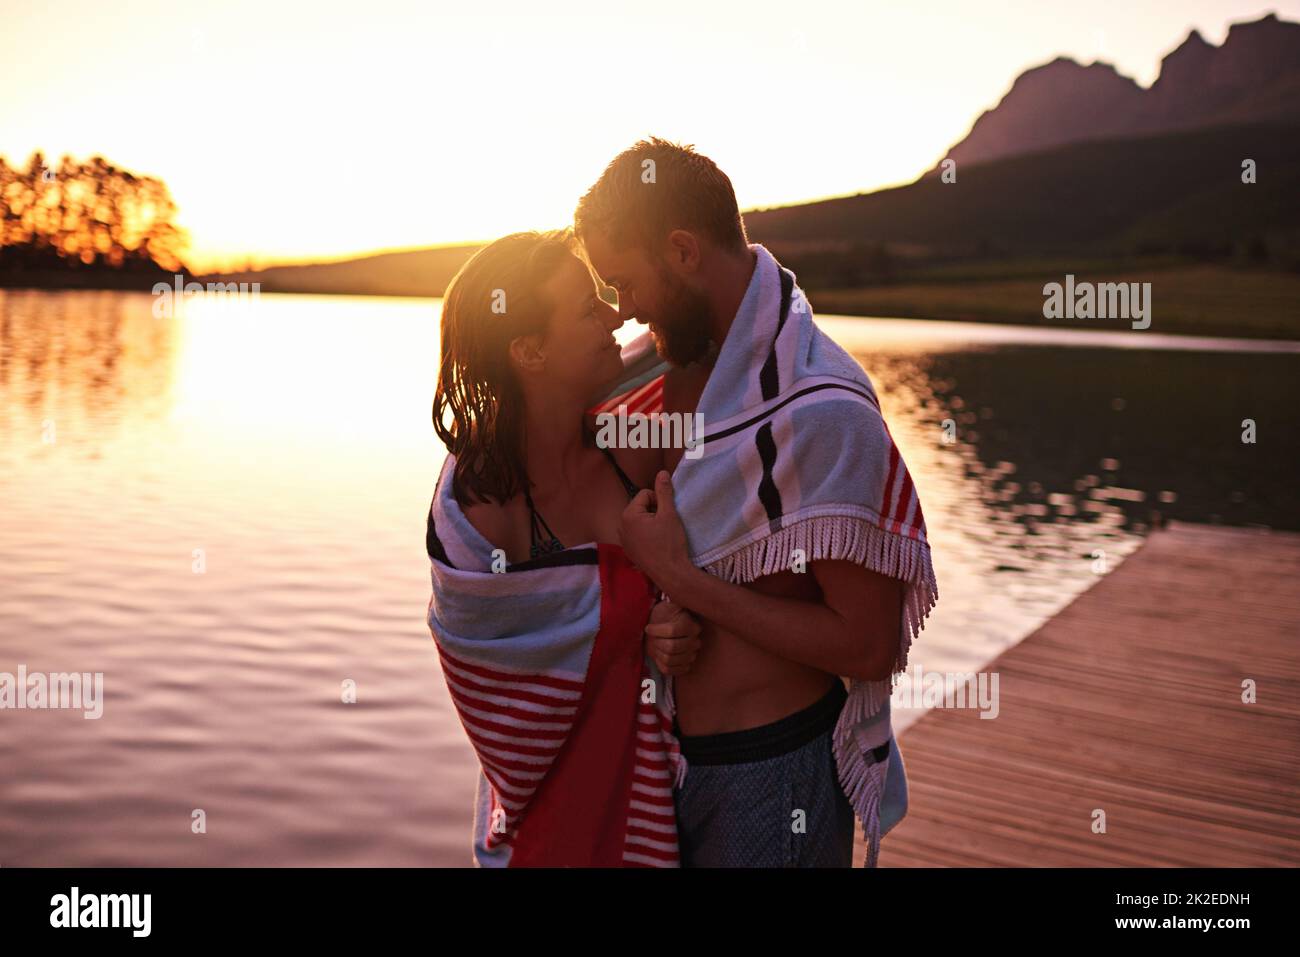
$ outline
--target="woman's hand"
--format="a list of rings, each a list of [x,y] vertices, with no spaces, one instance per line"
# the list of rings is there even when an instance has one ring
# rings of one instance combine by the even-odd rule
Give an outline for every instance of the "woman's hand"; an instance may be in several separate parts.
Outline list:
[[[645,631],[645,643],[646,651],[664,675],[679,675],[688,672],[693,664],[701,646],[701,626],[696,618],[666,598],[656,603],[652,610]]]
[[[667,471],[662,470],[656,475],[655,490],[640,490],[622,513],[619,530],[621,544],[629,559],[663,591],[670,592],[672,585],[684,574],[695,570],[690,560],[685,532],[674,505],[671,477]]]

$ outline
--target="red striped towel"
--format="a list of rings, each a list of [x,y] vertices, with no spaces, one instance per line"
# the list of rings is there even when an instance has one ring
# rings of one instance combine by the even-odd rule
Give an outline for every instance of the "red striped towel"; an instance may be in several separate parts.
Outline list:
[[[678,866],[679,860],[672,788],[684,771],[660,674],[643,654],[642,635],[654,598],[650,582],[633,567],[618,545],[588,544],[493,570],[493,547],[468,523],[449,490],[454,458],[447,458],[426,526],[433,590],[428,617],[452,700],[481,766],[473,844],[476,864],[489,866]]]

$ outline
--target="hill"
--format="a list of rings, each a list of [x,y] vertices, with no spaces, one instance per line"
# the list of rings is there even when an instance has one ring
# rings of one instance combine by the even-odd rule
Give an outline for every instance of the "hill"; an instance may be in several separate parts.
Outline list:
[[[746,213],[746,223],[752,238],[769,246],[812,286],[846,286],[897,279],[900,274],[932,263],[966,259],[1008,261],[1026,257],[1129,257],[1168,254],[1217,260],[1245,254],[1286,267],[1296,264],[1300,228],[1300,126],[1247,125],[1152,136],[1078,143],[958,170],[955,183],[927,177],[906,186],[820,202]],[[1255,160],[1257,182],[1242,182],[1242,162]]]
[[[263,292],[432,297],[441,296],[446,286],[463,263],[479,248],[478,243],[375,254],[336,262],[271,267],[263,270],[197,278],[201,281],[218,279],[229,282],[258,282]]]

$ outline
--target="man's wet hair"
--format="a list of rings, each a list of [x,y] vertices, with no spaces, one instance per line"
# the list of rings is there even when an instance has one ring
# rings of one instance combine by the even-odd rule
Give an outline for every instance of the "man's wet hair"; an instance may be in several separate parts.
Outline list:
[[[673,229],[684,229],[733,251],[743,251],[749,243],[731,182],[711,159],[695,151],[692,145],[680,145],[655,137],[641,140],[616,156],[580,201],[575,212],[575,231],[580,242],[597,231],[620,250],[635,247],[648,251],[655,249]]]

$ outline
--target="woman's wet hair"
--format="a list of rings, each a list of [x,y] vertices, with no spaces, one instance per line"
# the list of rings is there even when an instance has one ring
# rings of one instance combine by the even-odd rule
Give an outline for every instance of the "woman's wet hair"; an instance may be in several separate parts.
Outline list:
[[[477,252],[458,272],[444,293],[440,336],[441,362],[433,406],[433,429],[456,459],[452,490],[461,506],[484,501],[506,502],[530,487],[524,460],[524,401],[519,381],[511,364],[510,342],[521,336],[545,333],[553,307],[542,288],[574,254],[574,243],[569,231],[515,233],[496,240]]]

